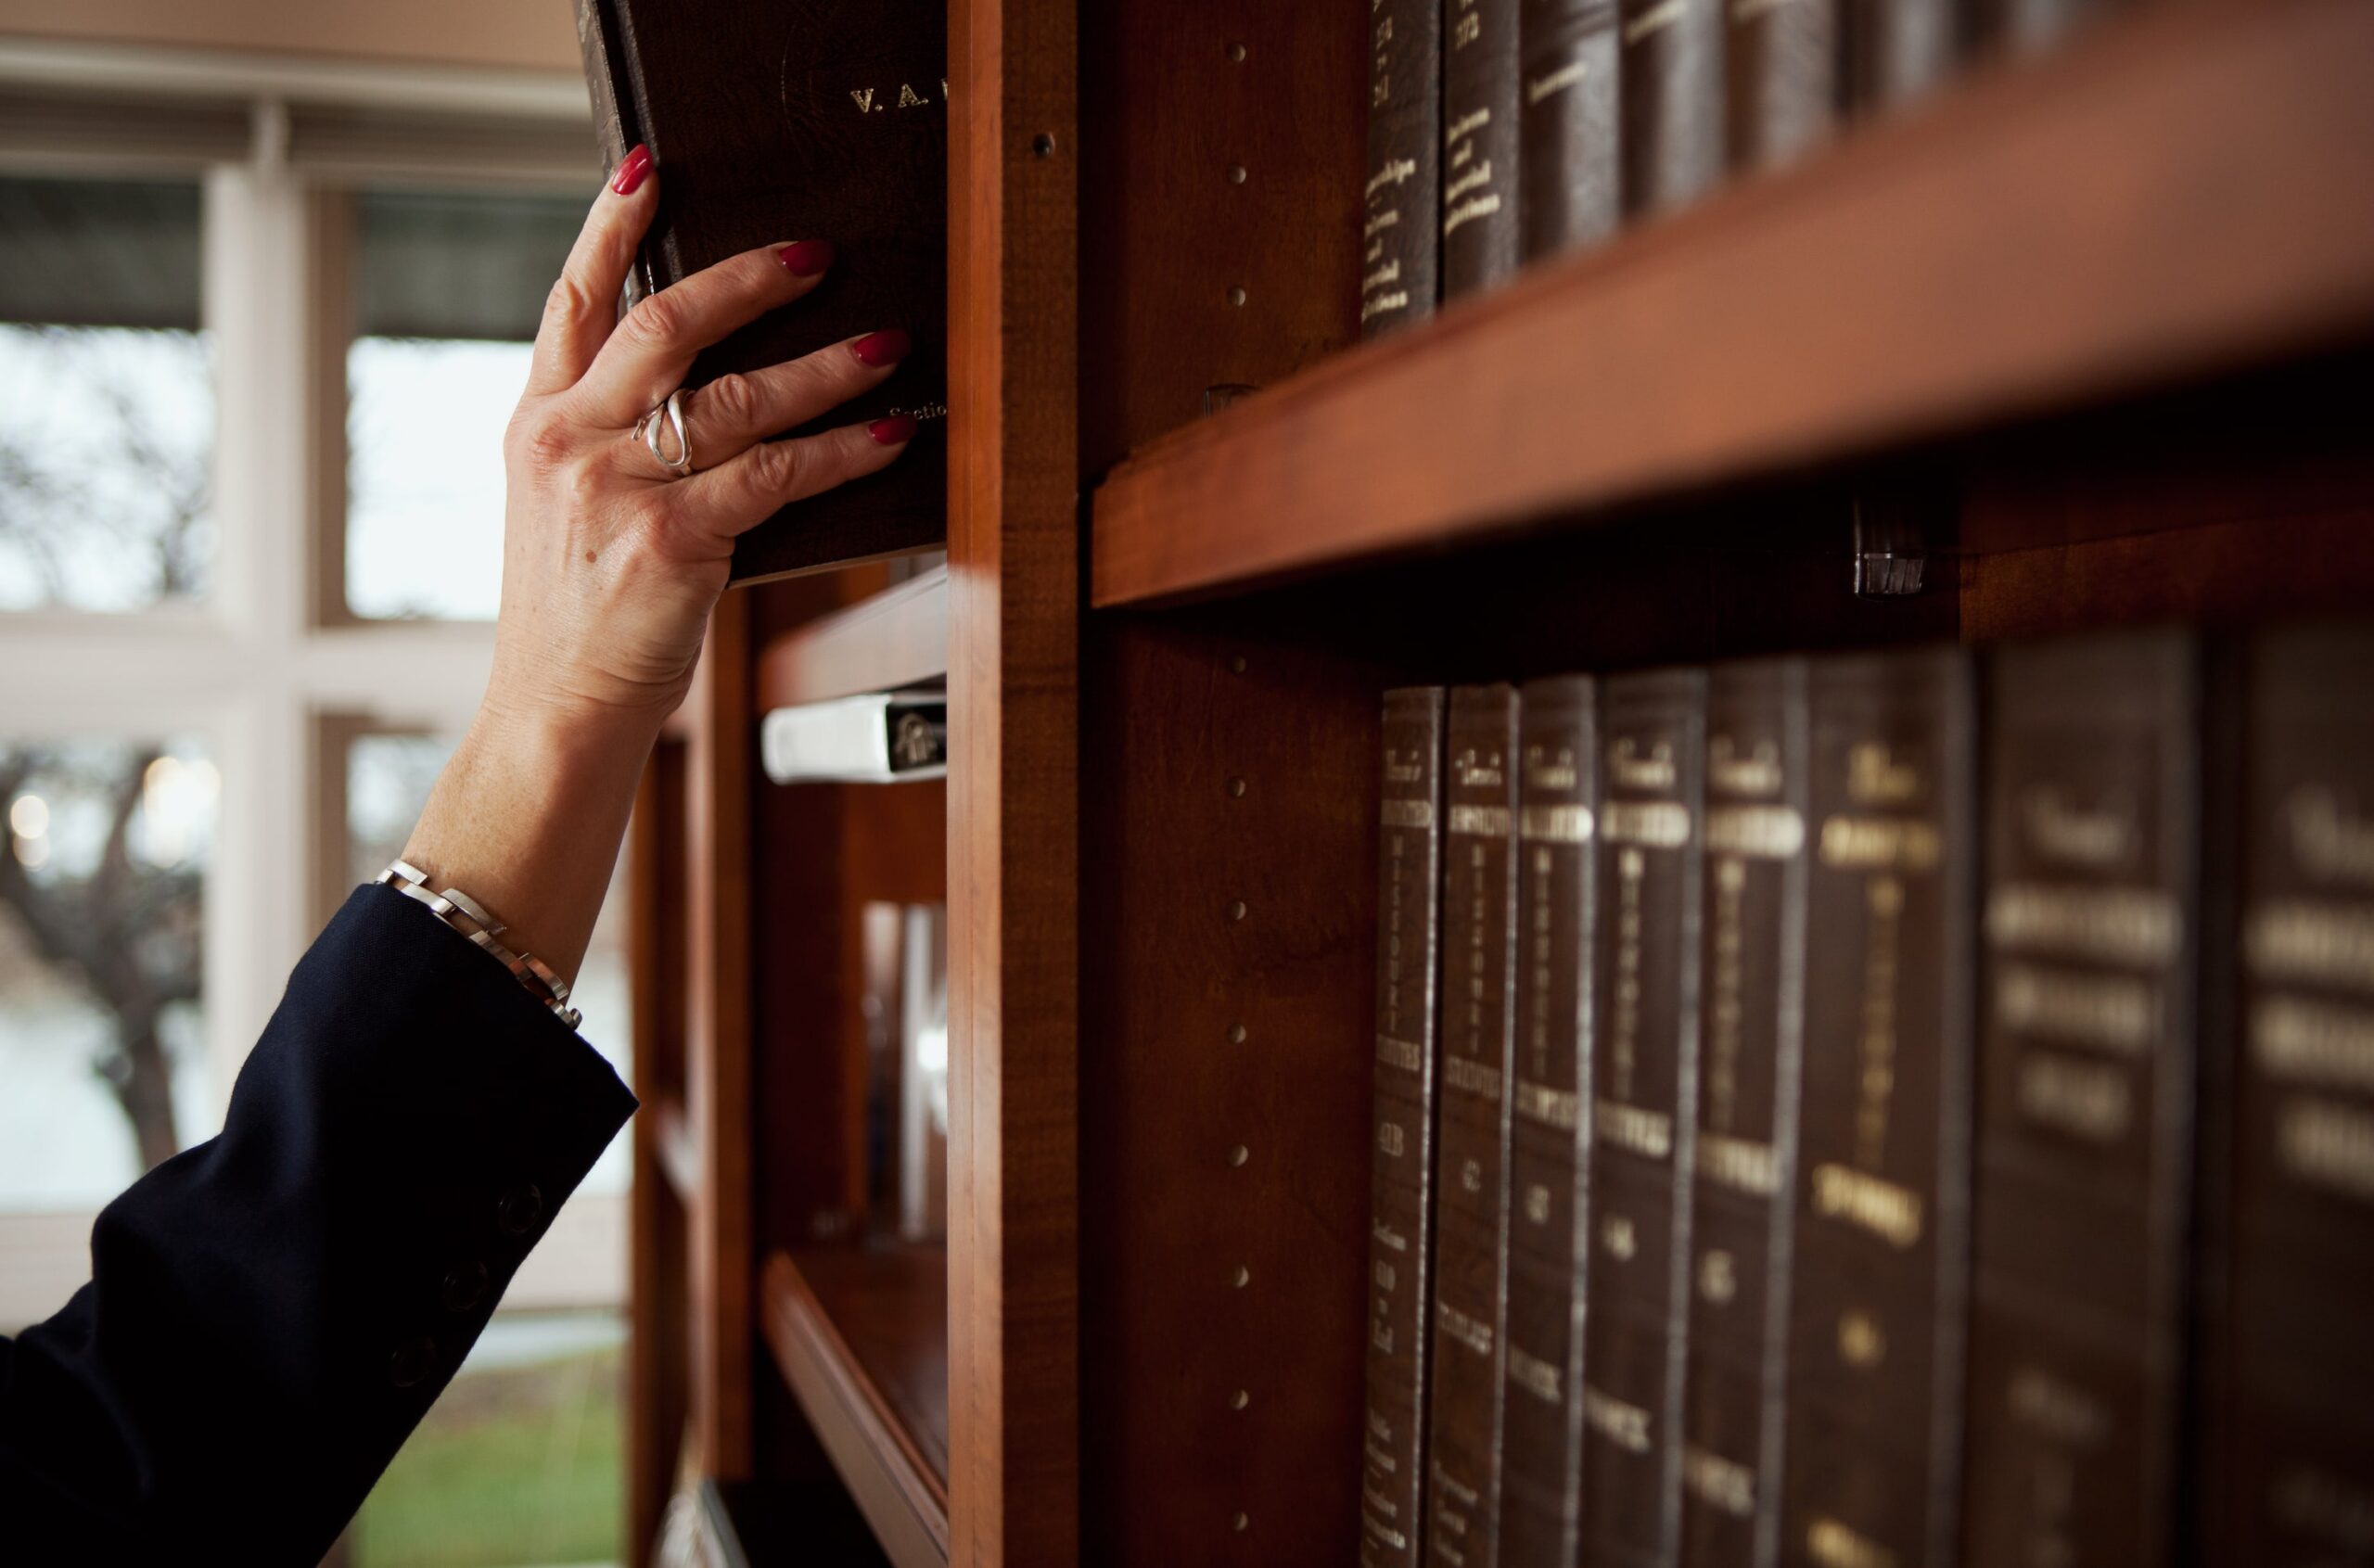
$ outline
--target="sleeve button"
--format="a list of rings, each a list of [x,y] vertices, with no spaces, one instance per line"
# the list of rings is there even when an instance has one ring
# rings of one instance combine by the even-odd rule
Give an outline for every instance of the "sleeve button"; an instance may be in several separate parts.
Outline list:
[[[498,1217],[501,1227],[505,1233],[515,1236],[524,1235],[533,1230],[543,1214],[543,1200],[540,1189],[532,1183],[523,1183],[504,1195],[499,1205]]]
[[[441,1302],[446,1310],[453,1313],[466,1313],[483,1299],[489,1284],[489,1273],[483,1263],[474,1260],[454,1266],[445,1275],[441,1292]]]
[[[431,1339],[422,1338],[401,1345],[390,1358],[389,1376],[391,1383],[399,1389],[409,1389],[422,1383],[434,1370],[437,1361],[437,1346]]]

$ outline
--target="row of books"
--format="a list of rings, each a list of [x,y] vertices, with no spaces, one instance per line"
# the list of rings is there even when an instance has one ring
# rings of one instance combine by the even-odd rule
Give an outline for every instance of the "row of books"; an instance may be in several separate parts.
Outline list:
[[[2111,0],[1369,0],[1372,57],[1359,309],[1363,336],[1377,336],[1430,314],[1437,301],[1488,288],[1512,277],[1525,262],[1604,239],[1628,219],[1686,205],[1714,187],[1728,172],[1776,168],[1820,143],[1843,120],[1900,106],[1942,83],[1961,61],[1996,47],[2035,47]]]
[[[1816,1564],[1821,1568],[2367,1561],[2374,1537],[2374,627],[2322,625],[2223,637],[2140,631],[1989,651],[1924,648],[1387,694],[1385,706],[1363,1564]]]

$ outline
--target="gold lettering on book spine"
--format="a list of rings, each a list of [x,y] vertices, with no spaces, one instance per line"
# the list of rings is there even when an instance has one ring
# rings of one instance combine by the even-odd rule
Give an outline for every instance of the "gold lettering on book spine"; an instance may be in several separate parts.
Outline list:
[[[1824,1163],[1815,1167],[1809,1176],[1814,1212],[1819,1217],[1840,1220],[1866,1230],[1901,1249],[1912,1247],[1922,1236],[1923,1205],[1920,1193],[1879,1177],[1835,1163]]]
[[[1609,1039],[1610,1075],[1613,1099],[1629,1101],[1637,1067],[1640,1006],[1643,922],[1641,901],[1646,861],[1640,850],[1627,848],[1617,855],[1618,888],[1615,955]]]
[[[1737,1094],[1737,1070],[1743,1041],[1743,979],[1744,959],[1743,904],[1746,877],[1745,865],[1735,856],[1726,856],[1714,862],[1715,899],[1711,914],[1712,964],[1708,978],[1706,1106],[1704,1126],[1715,1132],[1729,1133],[1734,1126]]]
[[[1808,1523],[1806,1544],[1808,1559],[1821,1568],[1897,1568],[1898,1561],[1896,1554],[1832,1518],[1817,1517]]]
[[[2354,1008],[2277,995],[2258,1002],[2252,1011],[2250,1036],[2253,1058],[2266,1076],[2277,1080],[2320,1084],[2374,1094],[2374,1017]]]
[[[2260,978],[2307,981],[2374,993],[2374,909],[2363,904],[2307,899],[2273,899],[2252,912],[2245,924],[2245,955],[2251,971]]]
[[[1739,1518],[1753,1518],[1755,1496],[1755,1475],[1753,1470],[1693,1445],[1684,1447],[1683,1482],[1686,1488],[1708,1506]]]

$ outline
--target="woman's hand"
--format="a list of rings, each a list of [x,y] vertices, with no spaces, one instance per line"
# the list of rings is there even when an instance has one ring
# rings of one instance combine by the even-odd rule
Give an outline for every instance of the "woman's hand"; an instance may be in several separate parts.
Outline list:
[[[695,471],[677,478],[632,433],[636,422],[679,389],[697,351],[766,312],[797,301],[831,265],[832,247],[820,239],[791,242],[731,258],[640,302],[620,321],[614,307],[657,199],[650,157],[639,147],[621,164],[594,207],[543,312],[529,385],[506,433],[507,498],[502,595],[493,669],[479,715],[442,773],[403,855],[440,890],[458,885],[512,927],[510,942],[573,978],[606,888],[645,759],[663,720],[685,695],[710,613],[726,584],[734,538],[784,507],[893,462],[915,431],[903,416],[773,443],[763,438],[816,418],[888,376],[908,349],[905,333],[887,327],[762,371],[714,380],[681,401]]]
[[[505,437],[508,503],[496,664],[487,700],[495,711],[539,718],[548,709],[568,721],[657,726],[684,695],[710,612],[726,583],[734,539],[784,506],[892,463],[914,432],[911,419],[887,419],[778,443],[762,438],[814,419],[887,377],[908,349],[903,332],[876,331],[748,376],[725,376],[682,401],[696,472],[676,478],[632,433],[636,422],[680,388],[697,351],[770,310],[792,304],[816,284],[834,260],[830,243],[810,238],[732,257],[643,300],[614,325],[615,304],[657,205],[657,185],[647,151],[635,148],[597,199],[550,297],[538,334],[530,379]]]

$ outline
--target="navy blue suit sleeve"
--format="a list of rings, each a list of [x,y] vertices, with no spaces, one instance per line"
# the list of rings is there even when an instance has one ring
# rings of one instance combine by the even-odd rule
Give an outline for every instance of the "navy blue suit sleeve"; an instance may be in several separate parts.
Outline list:
[[[236,1081],[222,1135],[160,1165],[101,1213],[92,1236],[93,1279],[58,1315],[0,1345],[0,1559],[38,1563],[223,1562],[309,1568],[318,1562],[479,1333],[520,1263],[635,1105],[607,1064],[493,962],[414,901],[382,886],[357,890],[294,972],[284,1000]]]

